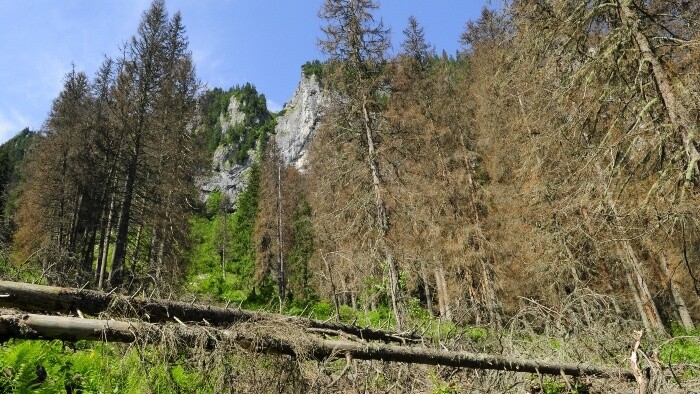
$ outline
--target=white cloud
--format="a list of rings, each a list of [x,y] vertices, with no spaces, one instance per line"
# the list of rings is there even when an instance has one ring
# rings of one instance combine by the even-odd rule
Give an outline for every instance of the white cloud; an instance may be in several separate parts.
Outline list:
[[[30,126],[29,120],[24,116],[14,109],[10,109],[9,114],[5,113],[5,111],[0,110],[0,144],[3,143],[11,138],[24,128]]]

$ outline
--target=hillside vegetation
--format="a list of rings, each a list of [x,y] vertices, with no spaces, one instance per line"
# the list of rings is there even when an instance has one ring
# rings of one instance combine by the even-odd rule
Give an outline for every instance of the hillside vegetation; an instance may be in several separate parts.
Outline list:
[[[301,68],[307,77],[314,75],[331,98],[311,144],[306,172],[284,164],[274,138],[275,116],[252,84],[203,92],[198,84],[179,13],[169,17],[162,0],[155,0],[144,16],[122,59],[106,61],[94,79],[76,70],[68,74],[43,130],[34,136],[19,179],[4,167],[16,165],[26,132],[0,149],[6,229],[17,229],[4,254],[5,277],[159,297],[201,298],[213,302],[420,333],[438,346],[536,358],[626,366],[636,330],[643,330],[648,366],[669,365],[674,376],[649,390],[699,390],[700,352],[696,324],[700,316],[700,136],[697,124],[700,113],[700,4],[685,1],[513,0],[499,8],[484,9],[478,20],[466,21],[459,54],[435,53],[418,20],[409,18],[395,55],[377,2],[370,0],[325,0],[321,7],[320,47],[326,60],[309,62]],[[90,346],[86,357],[98,357],[102,371],[88,365],[82,355],[65,358],[54,343],[35,348],[20,341],[5,349],[9,384],[20,387],[33,375],[10,361],[23,351],[50,359],[51,368],[68,377],[73,362],[84,376],[108,375],[104,385],[85,381],[97,390],[205,392],[244,391],[273,380],[269,392],[630,392],[629,384],[422,366],[400,366],[347,359],[320,363],[266,355],[197,354],[198,350]],[[252,162],[246,187],[232,208],[221,191],[211,193],[205,203],[198,200],[194,178],[206,175],[216,148],[231,145],[236,163]],[[234,97],[246,120],[223,131],[221,121]],[[137,360],[149,366],[136,389],[117,375],[134,375]],[[109,363],[115,354],[127,355],[123,362]]]

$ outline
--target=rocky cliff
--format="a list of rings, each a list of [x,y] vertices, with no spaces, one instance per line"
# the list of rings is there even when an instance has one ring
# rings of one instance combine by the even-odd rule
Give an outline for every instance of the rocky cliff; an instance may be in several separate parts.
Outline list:
[[[308,148],[326,104],[326,99],[316,75],[308,77],[302,75],[301,81],[291,99],[285,104],[281,115],[277,117],[274,139],[286,165],[293,165],[302,171],[306,168]],[[211,171],[210,175],[199,180],[199,187],[202,199],[206,201],[210,193],[216,190],[221,191],[229,200],[234,209],[239,194],[248,186],[247,175],[251,166],[257,158],[253,149],[247,154],[248,159],[241,163],[236,160],[237,153],[241,146],[236,143],[225,143],[218,146],[213,154]],[[247,122],[246,115],[241,111],[242,103],[233,95],[225,113],[221,114],[218,123],[222,134],[229,130]],[[259,125],[260,121],[252,121]]]
[[[326,105],[326,96],[322,90],[319,82],[315,74],[309,77],[303,76],[293,96],[284,106],[284,114],[277,119],[275,141],[286,165],[293,165],[303,172],[306,167],[307,163],[307,156],[309,144],[315,133],[316,128]]]
[[[231,207],[235,206],[239,193],[244,190],[247,185],[247,175],[255,157],[254,149],[248,153],[248,159],[242,163],[237,162],[236,158],[236,154],[240,148],[239,143],[225,143],[218,146],[213,154],[211,171],[209,175],[199,180],[199,187],[202,200],[206,201],[211,192],[218,190],[224,194],[229,200]],[[228,130],[244,123],[245,121],[245,114],[240,111],[241,104],[235,96],[231,96],[229,104],[226,113],[221,114],[219,119],[220,131],[223,135]]]

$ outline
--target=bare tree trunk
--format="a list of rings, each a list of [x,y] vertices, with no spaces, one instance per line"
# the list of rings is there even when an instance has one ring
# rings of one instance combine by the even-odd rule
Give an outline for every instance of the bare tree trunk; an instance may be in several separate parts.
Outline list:
[[[483,296],[485,300],[485,306],[488,313],[490,322],[500,324],[499,306],[497,300],[495,292],[495,286],[493,278],[493,272],[485,259],[480,259],[482,278],[483,285],[482,286]]]
[[[570,261],[570,268],[573,281],[577,289],[580,285],[581,281],[574,263],[576,261],[575,257],[572,252],[565,240],[561,238],[561,243],[565,250]],[[584,321],[589,325],[593,322],[590,312],[584,297],[579,296],[578,298],[581,305],[582,311],[584,317]]]
[[[646,317],[646,322],[651,331],[663,336],[667,335],[661,319],[648,286],[644,278],[643,269],[622,224],[616,204],[611,195],[611,193],[604,180],[602,170],[598,164],[597,170],[605,200],[614,217],[614,224],[620,258],[624,264],[633,295],[641,310],[642,315]]]
[[[373,186],[377,211],[377,217],[380,227],[381,241],[384,251],[384,257],[389,267],[390,291],[390,295],[397,328],[401,329],[402,325],[401,306],[401,299],[399,281],[399,269],[393,255],[386,242],[386,237],[389,230],[388,215],[385,203],[382,196],[381,183],[373,135],[372,133],[371,122],[366,103],[362,102],[362,107],[364,119],[364,125],[368,147],[368,161],[373,181]]]
[[[660,253],[659,258],[659,262],[666,280],[668,281],[669,290],[673,299],[676,311],[680,319],[681,326],[686,330],[694,330],[695,328],[692,318],[686,305],[673,279],[673,275],[668,268],[665,253]]]
[[[337,291],[333,275],[332,270],[325,256],[321,256],[324,262],[327,270],[331,287],[332,295],[334,303],[335,313],[336,317],[336,321],[339,321],[340,317],[339,308],[339,303]]]
[[[110,245],[110,240],[112,228],[113,215],[114,207],[114,197],[112,197],[110,202],[108,215],[107,220],[104,226],[103,231],[100,248],[99,265],[99,271],[98,288],[103,289],[105,273],[108,260],[109,251]]]
[[[428,277],[425,268],[424,264],[421,260],[421,274],[424,290],[424,295],[426,299],[426,307],[430,316],[433,317],[434,315],[432,301],[432,296],[430,290],[430,285]]]
[[[206,322],[210,325],[220,327],[247,321],[269,321],[286,322],[315,329],[340,332],[367,340],[377,340],[387,342],[417,342],[422,339],[415,334],[405,333],[396,333],[365,328],[345,324],[263,312],[256,312],[235,308],[228,308],[168,300],[121,296],[116,294],[80,289],[38,285],[25,283],[0,281],[0,307],[20,309],[29,312],[56,312],[66,314],[76,314],[78,310],[85,314],[96,315],[106,312],[111,315],[126,318],[138,318],[150,322],[173,322],[176,318],[183,322],[192,322],[197,323]]]
[[[481,220],[477,204],[476,187],[473,181],[471,172],[467,172],[467,178],[471,209],[473,213],[473,219],[478,232],[478,239],[479,249],[486,255],[485,257],[480,259],[482,281],[481,290],[481,297],[488,312],[490,321],[500,325],[500,308],[496,294],[496,286],[493,279],[494,275],[492,268],[489,266],[489,262],[486,257],[489,253],[488,246],[485,242],[486,238],[482,231]],[[463,151],[465,168],[471,168],[468,159],[468,151],[463,134],[460,137],[460,143]]]
[[[447,288],[446,283],[444,276],[444,271],[441,267],[434,269],[434,272],[438,294],[439,304],[440,313],[441,317],[447,320],[452,320],[449,296],[447,292]]]
[[[650,64],[657,88],[661,96],[670,120],[677,132],[681,134],[688,162],[685,174],[685,185],[689,185],[695,174],[700,155],[696,147],[698,141],[697,129],[689,114],[688,110],[677,98],[672,88],[671,79],[653,50],[648,38],[638,28],[640,20],[637,14],[632,8],[632,0],[618,0],[622,21],[632,32],[634,39],[645,62]]]
[[[223,239],[221,250],[221,263],[222,279],[226,280],[226,252],[227,248],[228,220],[226,212],[221,212],[221,216],[220,220],[222,221],[221,224],[223,227],[222,235]]]
[[[400,330],[402,326],[402,316],[400,304],[400,298],[399,275],[399,271],[394,260],[393,255],[388,254],[387,258],[388,262],[390,279],[390,287],[392,306],[394,313],[396,321],[396,327]]]
[[[627,255],[628,263],[628,272],[632,275],[635,280],[635,284],[644,309],[644,311],[654,332],[663,336],[667,335],[661,319],[657,309],[643,275],[641,266],[629,241],[625,239],[621,241]]]
[[[219,342],[234,343],[248,351],[287,355],[303,359],[307,358],[324,361],[349,355],[353,359],[449,366],[459,368],[485,369],[554,375],[589,376],[635,380],[635,376],[627,370],[601,368],[583,364],[543,362],[461,351],[448,351],[417,347],[364,343],[345,340],[333,340],[321,339],[310,333],[305,333],[306,347],[293,344],[295,340],[283,336],[266,334],[258,335],[252,327],[234,327],[228,330],[173,325],[167,329],[178,342],[192,346],[201,344],[201,338],[211,338],[204,345],[208,348],[215,348]],[[163,328],[152,324],[109,320],[97,320],[58,316],[26,315],[0,315],[0,338],[55,339],[71,341],[80,340],[123,342],[133,342],[137,340],[159,343],[163,337]]]
[[[284,262],[283,249],[282,214],[283,216],[282,207],[282,192],[281,190],[282,186],[281,165],[278,161],[277,166],[278,171],[277,178],[277,213],[278,221],[277,225],[278,229],[277,235],[278,239],[278,290],[280,302],[280,311],[285,301],[286,285],[285,263]]]
[[[117,287],[121,285],[123,281],[128,239],[128,234],[130,226],[132,202],[135,194],[135,185],[137,173],[137,159],[139,155],[140,143],[140,135],[139,133],[136,144],[136,153],[135,158],[132,158],[128,169],[124,192],[124,199],[121,204],[116,236],[115,247],[112,266],[109,277],[110,286]]]
[[[615,296],[615,289],[613,286],[613,276],[612,276],[605,260],[600,262],[601,271],[603,271],[606,281],[605,279],[606,288],[607,292],[611,295],[611,301],[616,314],[620,317],[623,313],[619,305]]]
[[[446,313],[444,294],[441,286],[439,269],[434,269],[434,273],[436,284],[436,288],[438,300],[438,309],[440,317],[444,317]]]
[[[625,275],[632,295],[639,313],[640,317],[645,328],[649,332],[653,332],[652,327],[647,316],[644,305],[640,297],[631,275],[627,269],[625,269]]]
[[[144,226],[142,222],[138,227],[134,244],[134,249],[132,255],[131,263],[132,271],[138,265],[138,261],[140,258],[140,251],[141,247],[142,235]]]
[[[378,166],[373,134],[370,125],[370,118],[365,104],[363,102],[363,108],[364,122],[368,148],[368,162],[372,176],[375,199],[375,203],[377,211],[377,219],[379,222],[381,235],[385,236],[389,229],[388,220],[388,216],[382,195],[381,188],[381,183]]]

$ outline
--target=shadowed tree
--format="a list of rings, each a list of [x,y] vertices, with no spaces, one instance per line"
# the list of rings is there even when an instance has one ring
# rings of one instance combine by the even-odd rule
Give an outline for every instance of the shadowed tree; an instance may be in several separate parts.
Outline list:
[[[195,98],[198,86],[179,13],[169,20],[163,0],[156,0],[144,15],[137,33],[125,48],[123,57],[120,61],[115,94],[119,132],[125,136],[120,157],[121,168],[114,254],[109,280],[111,286],[119,286],[123,281],[130,241],[134,241],[131,272],[144,257],[156,279],[161,276],[163,267],[177,271],[179,249],[185,247],[185,226],[188,208],[186,199],[192,197],[194,169],[191,151],[194,142],[189,132],[196,105]],[[146,229],[149,237],[143,238]]]
[[[42,250],[64,265],[55,267],[57,275],[91,276],[99,287],[103,287],[108,271],[110,286],[122,285],[125,271],[133,278],[149,277],[155,286],[165,277],[177,279],[183,271],[180,267],[187,244],[190,203],[195,199],[194,176],[200,155],[194,154],[195,142],[191,133],[198,85],[179,12],[169,19],[163,1],[156,0],[144,15],[137,34],[123,49],[122,57],[118,61],[106,60],[91,84],[83,73],[73,72],[67,75],[64,90],[55,101],[40,142],[36,147],[24,178],[23,196],[18,218],[21,224],[15,238],[25,257]]]
[[[327,23],[321,28],[325,36],[319,42],[320,47],[330,57],[322,80],[336,97],[314,143],[312,171],[318,180],[316,193],[331,190],[332,198],[319,196],[314,207],[322,217],[317,234],[325,233],[328,237],[320,253],[328,271],[338,269],[342,289],[355,305],[355,294],[348,286],[348,282],[371,281],[369,277],[360,278],[355,274],[358,268],[364,273],[373,273],[375,278],[388,278],[387,291],[398,327],[402,325],[401,298],[399,280],[399,265],[389,239],[391,224],[386,192],[386,183],[381,169],[383,139],[381,132],[386,97],[382,89],[385,82],[383,71],[386,50],[389,46],[388,32],[380,21],[375,21],[372,13],[379,7],[373,0],[326,0],[321,8],[320,17]],[[363,289],[368,284],[354,283],[352,288]]]

